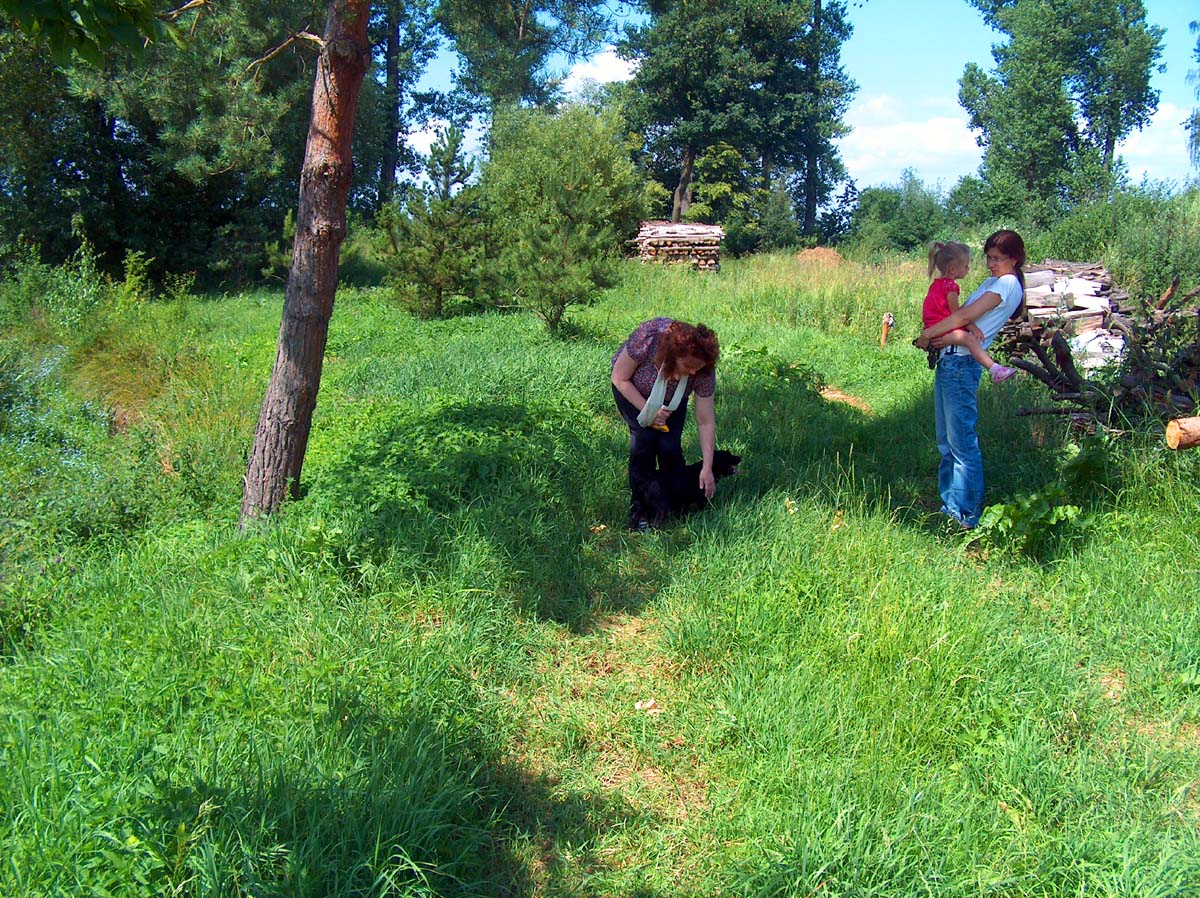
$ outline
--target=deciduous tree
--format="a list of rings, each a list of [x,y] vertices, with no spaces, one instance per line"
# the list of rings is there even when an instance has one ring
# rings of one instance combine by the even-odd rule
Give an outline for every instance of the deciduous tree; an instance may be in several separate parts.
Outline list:
[[[1020,187],[1036,221],[1051,221],[1063,208],[1091,194],[1109,189],[1118,173],[1116,146],[1132,132],[1148,123],[1157,106],[1158,93],[1150,87],[1150,77],[1161,55],[1162,29],[1147,23],[1142,0],[971,0],[990,25],[1009,37],[994,49],[995,71],[987,74],[977,65],[969,64],[960,82],[960,99],[985,150],[983,173],[988,181],[1009,180]]]
[[[794,183],[798,173],[804,184],[797,195],[810,226],[815,226],[816,208],[843,173],[832,139],[846,131],[840,118],[855,87],[837,63],[841,43],[850,33],[842,2],[786,2],[782,0],[663,0],[649,4],[650,23],[629,27],[620,48],[625,57],[638,62],[638,71],[630,86],[628,104],[632,124],[644,133],[652,168],[665,172],[668,155],[674,159],[672,219],[677,221],[686,216],[698,156],[717,143],[727,143],[758,167],[757,187],[768,191],[776,179]]]

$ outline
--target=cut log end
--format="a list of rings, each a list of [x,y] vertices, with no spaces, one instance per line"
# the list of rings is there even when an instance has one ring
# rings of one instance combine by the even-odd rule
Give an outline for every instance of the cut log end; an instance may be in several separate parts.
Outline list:
[[[1166,442],[1168,447],[1173,450],[1179,450],[1193,448],[1200,444],[1200,417],[1190,417],[1170,420],[1166,426]]]

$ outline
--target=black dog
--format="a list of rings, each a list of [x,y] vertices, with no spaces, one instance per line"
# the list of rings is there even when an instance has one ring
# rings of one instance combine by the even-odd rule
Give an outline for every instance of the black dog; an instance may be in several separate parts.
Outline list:
[[[638,530],[642,519],[652,527],[660,527],[669,516],[686,514],[694,508],[702,508],[710,502],[699,487],[699,478],[702,462],[696,462],[684,466],[651,472],[635,477],[632,485],[634,504],[634,511],[631,526]],[[738,473],[737,465],[741,463],[741,457],[724,450],[715,450],[713,460],[713,475],[715,480]]]

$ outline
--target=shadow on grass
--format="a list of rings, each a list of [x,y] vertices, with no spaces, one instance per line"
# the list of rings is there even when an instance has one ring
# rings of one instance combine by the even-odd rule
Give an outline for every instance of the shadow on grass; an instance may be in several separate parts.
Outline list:
[[[508,762],[481,757],[475,745],[486,742],[477,731],[464,732],[463,720],[483,721],[487,713],[468,707],[456,721],[419,712],[384,714],[346,688],[327,697],[324,713],[300,727],[301,737],[285,747],[239,742],[213,753],[213,772],[185,786],[160,781],[148,812],[161,837],[155,874],[175,889],[192,888],[199,894],[330,896],[385,894],[529,898],[544,894],[583,894],[578,872],[602,876],[610,863],[595,849],[611,829],[655,826],[645,813],[601,794],[564,793],[552,777],[534,775]],[[630,893],[652,898],[655,892]]]
[[[581,631],[589,629],[599,616],[616,612],[637,613],[667,581],[666,565],[638,539],[624,531],[627,500],[624,489],[626,434],[614,410],[586,406],[450,403],[433,408],[405,411],[353,447],[309,494],[309,501],[332,504],[362,522],[358,540],[378,556],[399,559],[421,576],[449,577],[462,570],[486,572],[486,588],[525,610]]]
[[[822,503],[834,508],[872,508],[888,514],[899,524],[924,530],[940,529],[943,523],[937,487],[939,457],[935,440],[931,374],[928,388],[886,414],[878,414],[843,401],[823,398],[811,384],[792,383],[773,377],[747,376],[735,370],[725,379],[720,442],[743,456],[742,472],[727,499],[740,505],[754,503],[770,493],[782,493],[797,501]],[[980,435],[987,485],[985,503],[1006,502],[1015,494],[1040,489],[1057,478],[1060,466],[1061,420],[1017,418],[1013,413],[1018,403],[1010,389],[1003,392],[985,385],[980,394]]]
[[[517,607],[583,632],[601,616],[616,612],[637,613],[671,581],[671,555],[685,534],[647,542],[625,533],[627,431],[605,395],[599,392],[570,402],[447,402],[400,409],[350,448],[308,497],[351,513],[360,524],[359,542],[372,552],[407,564],[418,577],[475,576],[471,585],[512,601]],[[757,359],[754,367],[723,372],[719,406],[719,445],[743,455],[743,475],[719,488],[717,504],[749,505],[775,493],[836,508],[882,509],[901,525],[933,530],[942,526],[936,487],[938,457],[933,434],[932,388],[883,416],[821,397],[810,379],[794,381],[765,370]],[[1044,485],[1057,475],[1056,439],[1034,433],[1049,422],[1014,418],[1012,393],[985,386],[981,394],[981,434],[991,502]]]

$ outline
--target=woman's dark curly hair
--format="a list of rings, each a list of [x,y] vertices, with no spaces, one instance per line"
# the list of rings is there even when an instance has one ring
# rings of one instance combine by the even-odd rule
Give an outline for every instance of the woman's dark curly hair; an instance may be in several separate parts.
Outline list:
[[[668,367],[672,367],[679,358],[692,357],[702,360],[704,365],[697,374],[711,374],[715,369],[719,355],[719,346],[716,334],[703,324],[692,325],[679,321],[673,321],[661,335],[654,360],[655,364],[659,366],[669,362]]]

